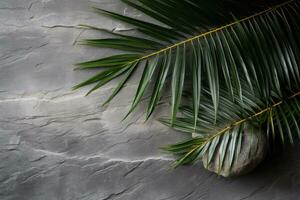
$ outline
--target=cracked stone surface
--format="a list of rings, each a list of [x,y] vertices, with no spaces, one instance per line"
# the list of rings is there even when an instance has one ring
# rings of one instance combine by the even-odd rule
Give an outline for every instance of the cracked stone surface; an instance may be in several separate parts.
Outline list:
[[[256,200],[289,200],[300,199],[300,148],[286,149],[284,153],[270,159],[259,167],[256,171],[248,175],[232,179],[225,179],[204,170],[201,163],[170,171],[170,164],[174,158],[161,152],[158,148],[181,139],[186,135],[171,130],[161,125],[153,119],[145,124],[142,112],[137,111],[126,121],[120,121],[127,110],[138,81],[139,75],[133,78],[116,100],[106,107],[100,107],[101,103],[110,93],[117,82],[112,82],[91,96],[85,97],[86,89],[72,92],[71,87],[93,74],[93,71],[73,71],[73,63],[102,56],[112,55],[113,51],[88,48],[74,45],[76,40],[90,36],[102,37],[101,33],[97,33],[76,28],[77,24],[89,24],[111,29],[126,30],[131,28],[97,15],[91,12],[91,6],[97,6],[120,12],[139,18],[143,17],[133,9],[127,8],[117,0],[0,0],[0,200],[174,200],[239,200],[243,199]],[[155,115],[160,116],[166,113],[167,101]]]

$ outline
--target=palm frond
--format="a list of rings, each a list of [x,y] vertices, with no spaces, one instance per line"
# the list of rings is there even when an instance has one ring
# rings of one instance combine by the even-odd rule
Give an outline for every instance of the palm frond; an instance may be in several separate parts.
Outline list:
[[[113,12],[95,8],[96,12],[132,25],[142,36],[138,37],[120,34],[92,26],[83,25],[84,28],[110,33],[115,37],[106,39],[91,39],[83,40],[80,44],[96,47],[117,49],[127,51],[121,54],[77,64],[77,69],[102,69],[99,73],[74,87],[75,89],[92,84],[94,85],[89,94],[115,78],[123,76],[119,83],[105,104],[110,102],[121,90],[138,67],[144,67],[143,72],[130,109],[126,117],[135,109],[153,81],[154,86],[150,96],[146,114],[147,119],[151,116],[160,100],[166,84],[171,83],[171,114],[169,118],[159,120],[164,124],[183,132],[194,133],[197,137],[164,148],[180,157],[174,166],[192,163],[204,155],[208,155],[208,165],[216,155],[221,164],[225,162],[231,165],[240,153],[245,130],[251,127],[262,129],[269,141],[279,140],[284,144],[288,143],[293,144],[300,136],[300,74],[299,70],[300,56],[300,26],[298,22],[300,17],[300,2],[296,0],[291,0],[271,7],[265,10],[254,6],[252,11],[259,11],[247,17],[236,19],[243,16],[243,9],[233,12],[234,16],[227,14],[241,7],[239,1],[223,0],[208,1],[188,0],[136,0],[121,0],[126,4],[140,11],[158,21],[161,25],[136,19]],[[188,93],[186,101],[181,101],[184,93]],[[249,129],[250,133],[256,129]]]
[[[219,90],[220,84],[225,84],[233,97],[233,90],[237,90],[238,95],[242,98],[242,93],[240,83],[240,77],[245,77],[251,89],[256,85],[261,85],[261,91],[266,99],[269,95],[269,85],[277,81],[278,76],[284,76],[288,85],[300,76],[297,68],[299,47],[295,42],[299,42],[299,36],[294,34],[294,30],[299,30],[299,25],[296,21],[299,9],[299,2],[292,0],[242,19],[218,28],[205,32],[211,25],[224,23],[224,15],[227,22],[235,19],[226,13],[229,9],[222,10],[222,1],[216,1],[212,3],[205,1],[158,1],[140,0],[136,2],[128,0],[123,0],[123,2],[137,9],[165,25],[159,25],[139,20],[101,9],[95,8],[96,12],[135,26],[139,32],[147,36],[147,39],[113,33],[118,38],[82,40],[81,44],[99,47],[104,47],[136,52],[128,54],[123,54],[77,64],[79,69],[100,68],[105,67],[109,69],[74,87],[76,89],[91,84],[97,84],[90,92],[94,91],[111,80],[119,76],[124,75],[130,70],[144,63],[152,63],[151,68],[146,77],[141,78],[141,88],[139,87],[129,113],[136,107],[149,84],[154,79],[153,75],[155,71],[159,71],[163,68],[167,69],[162,77],[154,81],[157,86],[153,92],[148,107],[147,118],[152,114],[162,94],[162,89],[167,81],[165,76],[172,73],[172,119],[175,119],[182,96],[183,87],[189,78],[189,70],[193,69],[198,74],[194,78],[194,115],[197,116],[197,105],[200,101],[202,93],[201,82],[208,82],[212,100],[214,104],[214,112],[216,118],[219,107]],[[91,26],[84,27],[102,31],[104,30]],[[225,1],[229,5],[238,3],[234,1]],[[118,88],[113,95],[114,97],[122,88]],[[270,65],[275,66],[276,70],[270,70]],[[278,88],[277,93],[281,93],[282,88]],[[122,85],[129,79],[124,78]],[[285,38],[286,30],[290,30]],[[190,59],[192,64],[186,64]],[[174,66],[173,69],[166,65]],[[195,50],[190,51],[191,47]]]
[[[279,139],[283,144],[287,143],[294,144],[294,139],[300,139],[300,131],[299,126],[300,120],[300,92],[295,93],[286,98],[270,105],[261,102],[258,93],[253,93],[249,92],[244,94],[242,100],[231,101],[230,96],[223,90],[220,97],[220,113],[218,111],[217,122],[214,121],[213,107],[212,102],[204,98],[200,105],[199,114],[197,121],[197,128],[193,126],[194,118],[192,105],[185,106],[180,109],[183,116],[176,119],[175,123],[172,125],[170,119],[161,119],[160,121],[167,126],[171,126],[177,130],[189,133],[196,133],[196,137],[183,142],[167,146],[164,149],[180,157],[174,164],[175,167],[192,163],[208,154],[208,161],[205,163],[209,164],[215,156],[219,156],[221,167],[225,159],[229,159],[225,162],[232,164],[234,160],[238,158],[241,147],[241,142],[244,135],[244,131],[249,127],[256,127],[265,130],[264,132],[269,141]],[[275,101],[275,98],[270,97],[270,101]],[[257,131],[257,129],[250,129],[250,131]]]

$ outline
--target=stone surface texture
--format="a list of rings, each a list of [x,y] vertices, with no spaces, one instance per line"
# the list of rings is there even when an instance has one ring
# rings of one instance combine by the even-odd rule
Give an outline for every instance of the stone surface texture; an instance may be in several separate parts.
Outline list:
[[[263,160],[267,154],[268,148],[266,138],[262,130],[252,127],[248,125],[244,128],[243,132],[243,136],[241,142],[241,149],[236,159],[230,164],[230,154],[226,154],[225,159],[221,165],[220,158],[220,154],[214,154],[211,161],[209,163],[209,157],[207,153],[203,156],[203,166],[210,171],[214,172],[224,177],[231,177],[240,176],[248,173],[255,169]],[[221,146],[219,143],[217,149],[218,152]]]
[[[100,107],[101,103],[110,93],[117,82],[111,83],[89,97],[84,96],[87,89],[72,92],[71,87],[94,73],[94,71],[73,71],[73,64],[79,61],[110,55],[113,51],[88,48],[74,45],[76,40],[90,36],[105,37],[102,34],[75,28],[79,24],[89,24],[111,29],[126,30],[130,27],[99,16],[91,12],[91,6],[97,6],[127,14],[139,18],[143,17],[138,12],[123,5],[117,0],[0,0],[0,200],[202,200],[264,200],[268,199],[277,200],[300,199],[300,170],[299,148],[288,150],[262,165],[254,172],[249,175],[233,179],[225,179],[204,170],[201,163],[191,166],[170,170],[170,164],[173,158],[159,150],[161,146],[181,140],[185,135],[170,130],[152,119],[145,124],[142,112],[137,111],[128,120],[120,122],[127,110],[138,81],[139,76],[134,77],[115,101],[106,107]],[[156,116],[164,115],[167,102],[159,108]]]

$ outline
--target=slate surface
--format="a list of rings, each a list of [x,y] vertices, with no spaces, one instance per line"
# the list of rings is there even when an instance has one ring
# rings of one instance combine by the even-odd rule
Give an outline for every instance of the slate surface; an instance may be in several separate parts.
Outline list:
[[[136,112],[128,121],[120,122],[127,110],[138,81],[138,76],[134,78],[118,98],[105,108],[99,105],[111,92],[115,82],[109,84],[99,91],[88,97],[84,97],[86,90],[72,91],[71,87],[95,72],[89,71],[73,71],[72,63],[101,56],[111,55],[112,51],[87,48],[73,45],[76,40],[93,35],[103,36],[99,33],[85,31],[75,28],[77,24],[85,23],[107,28],[128,29],[126,26],[96,15],[91,12],[90,6],[94,5],[113,10],[137,17],[141,17],[139,13],[127,8],[116,0],[0,0],[0,200],[178,200],[236,200],[241,199],[264,200],[268,199],[277,200],[300,199],[300,148],[295,148],[266,162],[253,173],[239,178],[224,179],[202,169],[201,162],[195,165],[174,170],[169,169],[172,157],[160,151],[159,147],[182,139],[184,134],[174,132],[152,120],[146,123],[141,112]],[[167,103],[161,105],[157,117],[164,114]]]

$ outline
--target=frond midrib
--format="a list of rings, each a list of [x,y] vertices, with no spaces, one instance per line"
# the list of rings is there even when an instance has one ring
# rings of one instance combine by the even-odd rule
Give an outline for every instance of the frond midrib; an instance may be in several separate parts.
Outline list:
[[[172,45],[159,50],[148,54],[141,57],[135,60],[128,62],[128,64],[136,63],[149,58],[160,54],[169,50],[173,49],[177,47],[193,41],[201,38],[211,34],[225,29],[229,27],[231,27],[245,21],[247,21],[256,17],[259,16],[265,15],[271,12],[287,5],[297,0],[290,0],[288,1],[275,6],[269,8],[265,10],[252,15],[239,20],[237,20],[229,24],[216,28],[192,37],[179,42]]]

